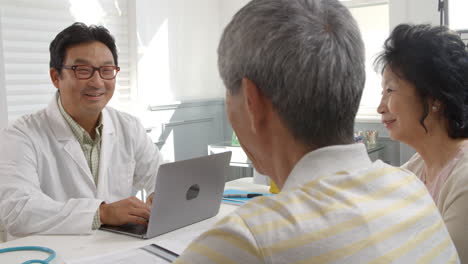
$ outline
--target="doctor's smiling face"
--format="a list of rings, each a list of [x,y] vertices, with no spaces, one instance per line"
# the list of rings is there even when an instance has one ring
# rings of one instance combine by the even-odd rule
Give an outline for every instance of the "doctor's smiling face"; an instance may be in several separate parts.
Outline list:
[[[112,65],[115,66],[113,55],[109,48],[101,42],[97,41],[91,41],[70,46],[66,49],[61,74],[57,69],[51,68],[51,77],[55,87],[59,89],[62,104],[64,108],[76,121],[91,118],[97,118],[103,109],[112,97],[115,89],[115,78],[108,80],[107,74],[116,74],[116,72],[105,73],[112,70]],[[94,71],[90,78],[85,79],[86,69],[79,69],[72,66],[83,65],[97,68],[105,66],[111,66],[107,68],[101,68],[101,75],[98,70]]]

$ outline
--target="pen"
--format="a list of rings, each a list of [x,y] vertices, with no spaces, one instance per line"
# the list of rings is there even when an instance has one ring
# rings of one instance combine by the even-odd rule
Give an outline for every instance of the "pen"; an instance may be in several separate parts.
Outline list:
[[[248,193],[246,194],[225,194],[224,193],[223,198],[253,198],[258,196],[262,196],[262,194],[258,193]]]

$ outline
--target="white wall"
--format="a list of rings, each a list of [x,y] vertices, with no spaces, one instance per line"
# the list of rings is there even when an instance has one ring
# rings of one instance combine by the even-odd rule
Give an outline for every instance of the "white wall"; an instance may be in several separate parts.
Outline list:
[[[138,72],[137,76],[138,84],[138,98],[145,104],[155,104],[166,103],[176,100],[202,99],[223,97],[224,93],[217,69],[217,59],[216,50],[220,35],[219,20],[220,16],[218,0],[199,0],[195,1],[179,0],[138,0],[136,4],[136,21],[138,60]]]
[[[6,103],[6,94],[4,82],[0,80],[0,129],[1,129],[7,126],[8,124],[7,101]],[[2,74],[0,70],[0,74]]]
[[[219,0],[220,4],[219,6],[220,18],[220,32],[222,32],[227,24],[230,22],[234,14],[250,1],[251,0]]]
[[[389,34],[389,8],[387,4],[378,4],[380,5],[354,7],[350,8],[351,13],[357,22],[360,29],[365,46],[366,68],[366,81],[360,104],[360,107],[356,117],[356,121],[369,121],[376,120],[380,123],[380,116],[376,110],[380,102],[381,92],[381,74],[376,72],[374,69],[373,64],[376,57],[382,50],[382,45]]]
[[[0,129],[1,129],[7,126],[8,122],[7,102],[6,101],[6,94],[4,82],[2,77],[0,77]],[[0,75],[3,76],[2,69],[0,69]]]
[[[217,48],[222,31],[235,13],[250,0],[139,0],[135,2],[135,13],[136,23],[135,28],[137,39],[136,81],[138,85],[138,90],[133,97],[142,105],[151,105],[166,104],[172,101],[181,101],[195,99],[207,99],[224,97],[225,90],[219,75],[217,67]]]
[[[0,63],[0,129],[1,129],[7,126],[8,122],[8,113],[6,97],[6,89],[4,77],[5,76],[4,71],[4,64]],[[2,31],[0,26],[0,62],[4,61],[3,56],[3,52],[2,37]],[[2,18],[0,13],[0,15],[0,22]],[[0,235],[0,242],[1,240],[1,233]]]
[[[138,88],[133,97],[142,106],[164,104],[173,101],[183,100],[219,98],[224,96],[224,88],[217,69],[217,56],[216,51],[221,33],[234,14],[251,0],[201,0],[197,1],[183,0],[140,0],[135,2],[135,13],[136,23],[135,28],[137,40],[137,51],[135,63],[138,69],[135,73]],[[389,0],[389,31],[399,23],[431,23],[437,25],[439,18],[436,0]],[[364,110],[376,114],[373,105],[365,105]],[[363,97],[379,97],[379,88],[373,92]],[[374,80],[378,88],[380,84],[379,80]],[[383,45],[386,35],[381,41]]]
[[[389,0],[390,24],[390,29],[392,29],[399,24],[404,23],[412,23],[416,24],[421,23],[427,23],[431,24],[435,26],[440,24],[440,16],[438,10],[438,0]]]

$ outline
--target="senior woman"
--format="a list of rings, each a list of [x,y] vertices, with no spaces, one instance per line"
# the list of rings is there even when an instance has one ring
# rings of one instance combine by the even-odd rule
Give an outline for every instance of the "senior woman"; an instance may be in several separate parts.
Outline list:
[[[396,27],[384,44],[384,50],[377,58],[375,64],[383,72],[382,87],[382,98],[377,111],[381,114],[383,123],[387,129],[391,138],[405,143],[413,147],[417,152],[403,167],[415,173],[425,184],[435,201],[451,235],[463,263],[468,263],[468,139],[468,51],[458,35],[443,27],[432,27],[428,25],[411,25],[403,24]]]

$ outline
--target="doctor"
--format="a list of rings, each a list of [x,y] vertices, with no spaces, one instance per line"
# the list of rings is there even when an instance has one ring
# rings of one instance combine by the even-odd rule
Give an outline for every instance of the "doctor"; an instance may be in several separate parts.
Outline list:
[[[102,224],[119,225],[129,223],[145,224],[150,212],[149,205],[133,197],[139,189],[145,189],[149,193],[153,192],[157,171],[162,159],[158,150],[146,134],[144,129],[136,118],[106,106],[113,95],[115,87],[115,77],[119,71],[115,41],[107,29],[101,26],[87,26],[82,23],[74,23],[57,35],[50,45],[50,75],[52,82],[58,91],[46,108],[36,113],[24,116],[0,133],[0,221],[7,233],[7,238],[37,234],[88,234]]]

